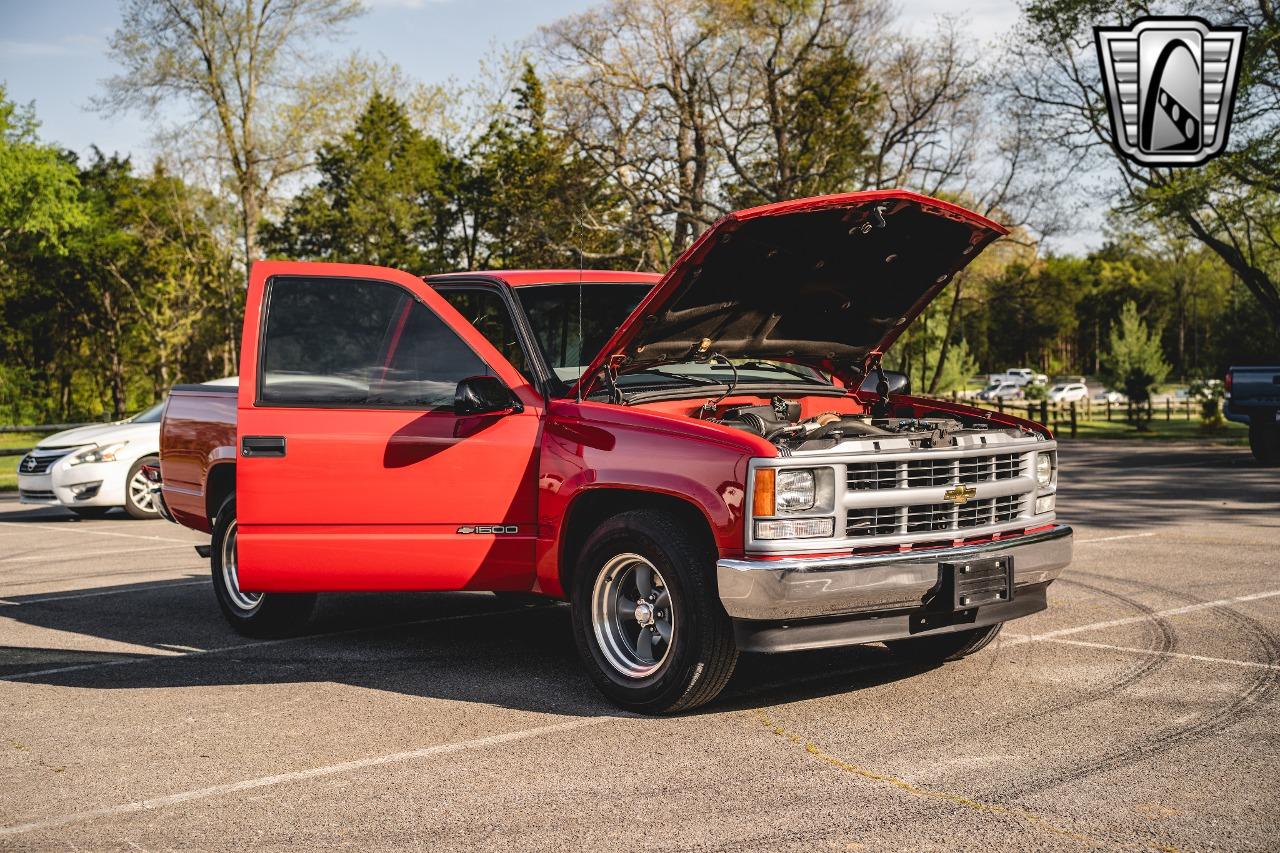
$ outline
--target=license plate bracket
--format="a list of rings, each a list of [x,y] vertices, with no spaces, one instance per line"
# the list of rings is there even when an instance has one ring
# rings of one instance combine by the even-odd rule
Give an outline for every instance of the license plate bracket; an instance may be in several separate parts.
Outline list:
[[[956,611],[962,611],[985,605],[1012,601],[1014,594],[1014,561],[1012,556],[1004,555],[944,563],[940,564],[944,588],[950,588],[952,609]]]

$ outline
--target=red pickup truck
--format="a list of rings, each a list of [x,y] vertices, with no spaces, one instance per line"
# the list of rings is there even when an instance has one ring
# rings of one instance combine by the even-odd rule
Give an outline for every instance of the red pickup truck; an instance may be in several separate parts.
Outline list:
[[[908,395],[904,377],[880,369],[881,355],[947,282],[1005,229],[952,204],[898,190],[805,199],[741,211],[712,226],[664,275],[591,271],[472,272],[425,277],[372,266],[279,262],[255,263],[249,279],[238,390],[179,385],[169,397],[161,434],[162,503],[168,518],[211,534],[212,573],[218,602],[229,623],[250,636],[298,630],[320,592],[375,590],[518,590],[569,600],[580,658],[602,692],[623,707],[653,714],[693,708],[717,696],[740,654],[884,642],[898,654],[939,661],[965,656],[990,642],[1005,621],[1046,608],[1046,589],[1071,558],[1071,530],[1055,522],[1056,444],[1045,426],[1005,415]]]

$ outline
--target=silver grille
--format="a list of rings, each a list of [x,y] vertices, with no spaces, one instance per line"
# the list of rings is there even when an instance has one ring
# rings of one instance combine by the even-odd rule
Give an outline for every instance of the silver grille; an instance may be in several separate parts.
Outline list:
[[[1013,522],[1029,511],[1031,453],[1005,453],[954,456],[940,455],[871,462],[854,462],[846,465],[847,510],[845,520],[845,536],[859,538],[880,537],[917,538],[941,532],[968,530]],[[978,490],[983,484],[1005,494],[972,497],[960,504],[943,500],[945,492],[959,485]]]
[[[893,507],[865,507],[851,508],[847,514],[846,535],[850,537],[885,536],[901,532],[911,534],[967,529],[1012,521],[1022,514],[1024,507],[1024,495],[1007,495],[993,498],[971,500],[960,506],[949,503],[924,504]]]
[[[33,451],[24,456],[17,467],[20,474],[42,474],[47,472],[53,464],[67,455],[76,448],[68,447],[66,448],[44,448]]]
[[[923,458],[898,461],[855,463],[847,466],[846,481],[848,490],[858,491],[899,488],[915,488],[949,486],[958,482],[968,484],[1013,479],[1025,473],[1026,455],[1019,453],[1004,453],[960,458]]]

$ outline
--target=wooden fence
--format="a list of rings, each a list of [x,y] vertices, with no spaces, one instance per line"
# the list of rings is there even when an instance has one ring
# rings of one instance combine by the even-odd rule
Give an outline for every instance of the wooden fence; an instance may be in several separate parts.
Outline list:
[[[1076,437],[1079,422],[1116,421],[1134,423],[1141,406],[1132,402],[1116,403],[1087,399],[1065,403],[1052,403],[1047,400],[1009,401],[1001,399],[993,401],[963,400],[954,391],[950,400],[1001,412],[1005,412],[1050,426],[1056,433],[1068,429],[1072,437]],[[1203,412],[1203,401],[1191,398],[1176,399],[1167,396],[1163,402],[1148,402],[1144,408],[1147,421],[1162,418],[1166,421],[1179,420],[1191,421]]]

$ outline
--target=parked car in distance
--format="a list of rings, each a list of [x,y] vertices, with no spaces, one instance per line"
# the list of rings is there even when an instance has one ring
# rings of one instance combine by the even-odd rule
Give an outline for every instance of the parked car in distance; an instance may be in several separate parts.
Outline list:
[[[1052,403],[1066,403],[1080,401],[1086,399],[1088,395],[1088,388],[1082,383],[1065,383],[1053,386],[1049,391],[1047,397],[1048,401]]]
[[[1127,398],[1125,394],[1114,390],[1102,390],[1093,397],[1094,401],[1101,403],[1121,404],[1127,402]]]
[[[1028,368],[1013,368],[998,374],[991,374],[988,378],[989,384],[998,383],[1010,383],[1020,386],[1032,384],[1048,384],[1048,375],[1037,373]]]
[[[83,517],[101,517],[114,508],[121,507],[131,516],[139,519],[156,517],[159,513],[152,494],[152,486],[141,470],[147,462],[158,462],[160,425],[164,406],[163,401],[130,418],[112,423],[82,426],[52,434],[43,439],[20,460],[18,467],[19,499],[21,503],[62,506]],[[238,379],[232,377],[207,383],[212,386],[234,386]]]
[[[977,394],[978,398],[985,401],[990,401],[998,399],[1022,399],[1025,395],[1023,384],[1006,381],[999,381],[991,383]]]
[[[1258,461],[1266,465],[1280,465],[1280,366],[1233,366],[1228,369],[1223,381],[1225,395],[1223,413],[1230,420],[1248,425],[1251,452]]]

